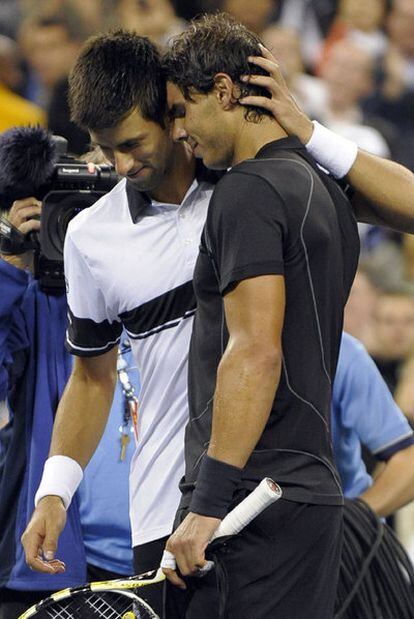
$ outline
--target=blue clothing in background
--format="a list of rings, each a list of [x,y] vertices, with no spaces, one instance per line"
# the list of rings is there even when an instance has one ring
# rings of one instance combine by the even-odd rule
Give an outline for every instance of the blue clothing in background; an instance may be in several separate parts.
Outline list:
[[[103,437],[93,457],[86,468],[84,478],[77,492],[83,539],[88,563],[121,574],[133,574],[132,555],[132,543],[129,522],[129,476],[130,462],[134,449],[134,434],[130,431],[130,440],[124,461],[120,460],[121,445],[120,441],[124,403],[121,386],[118,380],[111,411]],[[126,362],[129,379],[138,395],[138,370],[134,367],[135,363],[129,345],[128,350],[122,355]]]
[[[387,460],[396,452],[414,443],[413,433],[405,417],[394,401],[391,394],[375,364],[364,347],[359,341],[345,332],[342,337],[338,365],[334,383],[332,401],[332,431],[335,462],[340,474],[344,495],[348,498],[354,498],[360,495],[373,483],[367,471],[361,455],[361,442],[379,459]]]
[[[75,495],[67,514],[67,523],[59,541],[57,556],[66,563],[66,573],[52,576],[31,571],[26,565],[20,538],[34,509],[34,496],[41,479],[44,462],[48,455],[53,422],[57,406],[72,368],[72,358],[64,349],[67,305],[65,295],[54,296],[41,293],[37,282],[26,272],[11,265],[0,259],[0,400],[7,399],[11,417],[10,422],[0,433],[0,586],[18,590],[55,590],[85,582],[87,561],[110,570],[126,574],[132,573],[132,558],[128,510],[128,481],[129,463],[133,450],[133,440],[128,447],[126,460],[118,465],[120,448],[118,427],[122,424],[123,396],[118,384],[109,423],[97,456],[86,470],[82,490]],[[130,379],[138,390],[137,372]]]

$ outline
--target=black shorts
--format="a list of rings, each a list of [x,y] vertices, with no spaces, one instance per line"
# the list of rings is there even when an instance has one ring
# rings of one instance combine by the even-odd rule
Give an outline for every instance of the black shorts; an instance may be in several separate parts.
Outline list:
[[[333,619],[342,543],[342,507],[301,504],[281,499],[263,512],[237,536],[213,542],[207,552],[207,558],[212,558],[219,567],[204,578],[186,578],[188,590],[184,592],[168,583],[166,587],[166,619],[218,619],[225,599],[225,612],[221,616],[231,619]],[[187,608],[183,613],[183,603]]]
[[[133,547],[134,563],[134,572],[138,575],[157,569],[160,564],[163,551],[169,536],[144,544]],[[162,616],[163,596],[163,582],[137,590],[137,594],[150,604],[150,605],[159,616]]]

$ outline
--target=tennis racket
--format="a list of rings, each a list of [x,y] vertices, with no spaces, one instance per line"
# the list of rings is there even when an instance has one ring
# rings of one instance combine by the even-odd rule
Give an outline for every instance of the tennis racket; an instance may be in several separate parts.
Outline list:
[[[159,617],[144,600],[138,596],[139,589],[158,583],[166,579],[161,567],[175,567],[175,559],[172,553],[167,553],[167,565],[164,558],[159,569],[149,573],[124,579],[94,582],[78,587],[65,589],[55,593],[31,607],[17,619],[28,619],[32,617],[40,619],[159,619]],[[211,541],[219,537],[233,535],[238,533],[268,506],[283,495],[279,485],[269,478],[265,478],[250,495],[249,495],[226,516],[220,524]],[[212,568],[212,562],[207,562],[209,566],[205,571]]]

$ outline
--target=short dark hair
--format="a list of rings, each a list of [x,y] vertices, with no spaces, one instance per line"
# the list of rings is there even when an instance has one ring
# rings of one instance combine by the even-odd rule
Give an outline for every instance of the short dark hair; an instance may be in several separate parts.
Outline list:
[[[190,89],[206,94],[214,88],[214,78],[217,73],[223,72],[229,75],[235,84],[239,85],[241,96],[256,95],[271,97],[269,93],[263,88],[244,83],[240,79],[241,75],[260,74],[267,74],[261,68],[248,62],[248,56],[262,56],[259,45],[261,41],[259,37],[226,13],[204,14],[191,21],[190,27],[172,40],[171,48],[165,53],[164,64],[168,79],[177,85],[182,91],[185,99],[191,99]],[[246,109],[246,119],[255,121],[264,115],[273,116],[270,112],[261,108],[249,105]]]
[[[159,123],[163,128],[166,109],[166,80],[159,52],[156,47],[148,38],[139,36],[131,32],[120,30],[92,37],[86,42],[69,76],[69,102],[72,120],[84,129],[97,130],[113,127],[136,107],[145,119]]]

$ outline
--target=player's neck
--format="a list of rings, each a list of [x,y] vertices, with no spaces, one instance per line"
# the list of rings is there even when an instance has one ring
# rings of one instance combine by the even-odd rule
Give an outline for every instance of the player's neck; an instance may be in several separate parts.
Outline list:
[[[171,167],[167,171],[162,182],[155,190],[150,192],[151,197],[159,202],[171,204],[181,204],[185,196],[195,177],[195,159],[183,143],[176,143],[173,148],[174,152],[171,161]]]
[[[241,130],[236,134],[233,161],[233,166],[247,159],[255,157],[258,151],[266,144],[273,141],[287,137],[287,134],[277,122],[270,118],[265,116],[260,122],[256,123],[243,120]]]

